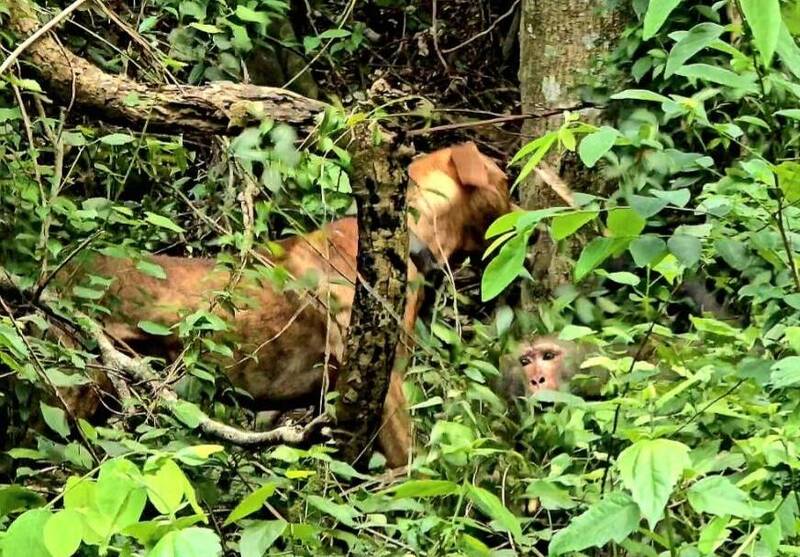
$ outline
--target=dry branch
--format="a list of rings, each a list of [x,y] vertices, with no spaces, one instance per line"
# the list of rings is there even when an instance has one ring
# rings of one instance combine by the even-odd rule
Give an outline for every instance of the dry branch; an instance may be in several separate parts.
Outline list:
[[[67,102],[74,100],[82,108],[94,111],[104,120],[140,128],[146,124],[150,131],[180,131],[191,134],[230,134],[265,117],[296,126],[307,131],[314,126],[316,118],[328,105],[279,88],[220,82],[202,86],[152,85],[139,83],[120,75],[108,74],[86,60],[68,51],[48,32],[26,46],[24,57],[54,92]],[[30,4],[25,0],[9,0],[6,4],[11,14],[8,27],[23,39],[33,36],[42,25]]]

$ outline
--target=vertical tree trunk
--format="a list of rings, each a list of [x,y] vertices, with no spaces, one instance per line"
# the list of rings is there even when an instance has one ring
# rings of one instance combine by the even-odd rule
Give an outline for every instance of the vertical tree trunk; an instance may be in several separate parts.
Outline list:
[[[380,424],[400,333],[406,293],[408,242],[406,214],[406,168],[408,160],[400,143],[387,139],[381,145],[368,148],[370,133],[364,133],[354,160],[353,190],[358,210],[358,247],[357,266],[358,276],[343,364],[335,387],[340,395],[336,410],[338,441],[344,459],[354,464],[373,440]],[[368,132],[363,125],[360,132]]]
[[[522,110],[527,113],[577,105],[581,101],[579,87],[602,55],[612,46],[622,27],[623,18],[619,12],[607,8],[608,0],[523,0],[522,15],[520,26],[520,66],[519,73]],[[523,305],[529,305],[537,299],[547,297],[557,285],[565,281],[569,274],[569,267],[555,255],[553,243],[545,234],[541,234],[534,249],[534,264],[535,291],[523,292]],[[565,204],[563,200],[545,183],[532,173],[519,189],[522,207],[536,209]],[[584,191],[591,188],[591,178],[584,172],[580,172],[574,157],[551,156],[547,161],[573,190]],[[560,126],[564,118],[559,114],[549,118],[528,120],[523,128],[523,137],[528,141]],[[585,110],[583,116],[584,120],[598,119],[597,111]]]

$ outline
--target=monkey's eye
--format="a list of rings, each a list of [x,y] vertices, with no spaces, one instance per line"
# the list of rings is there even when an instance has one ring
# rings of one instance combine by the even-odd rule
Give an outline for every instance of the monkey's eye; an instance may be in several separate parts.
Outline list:
[[[547,361],[555,359],[556,355],[555,352],[551,351],[545,351],[542,356],[543,360]]]
[[[519,362],[522,366],[526,366],[530,364],[531,362],[530,358],[527,356],[522,356],[521,358],[520,356]]]

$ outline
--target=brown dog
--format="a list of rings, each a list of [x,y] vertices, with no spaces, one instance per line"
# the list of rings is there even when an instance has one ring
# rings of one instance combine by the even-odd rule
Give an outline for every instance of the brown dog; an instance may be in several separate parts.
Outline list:
[[[357,225],[355,218],[343,218],[312,233],[278,242],[281,254],[262,253],[268,260],[287,269],[294,277],[315,278],[316,286],[309,292],[281,290],[253,272],[245,273],[233,290],[232,302],[237,309],[225,316],[229,328],[216,336],[234,341],[234,359],[220,361],[234,385],[248,391],[261,406],[291,401],[319,394],[328,363],[333,369],[343,354],[347,327],[350,319],[356,275]],[[484,231],[494,219],[510,210],[506,175],[470,142],[419,157],[409,166],[409,175],[416,187],[409,189],[409,202],[420,218],[409,217],[411,257],[416,261],[432,259],[443,264],[457,251],[473,251],[484,245]],[[214,293],[222,291],[230,284],[229,271],[218,268],[212,259],[153,256],[149,261],[162,267],[167,279],[157,279],[138,271],[134,261],[96,256],[76,274],[80,277],[89,274],[115,278],[103,302],[112,308],[112,315],[105,319],[106,330],[114,337],[149,354],[174,358],[181,346],[177,336],[151,336],[136,325],[143,320],[171,326],[192,313],[209,309]],[[385,420],[379,438],[390,466],[406,464],[411,443],[401,372],[395,371],[384,408]],[[409,288],[403,324],[406,333],[411,335],[421,301],[418,290]],[[417,267],[409,262],[409,280],[418,274]],[[213,313],[225,313],[217,304]]]

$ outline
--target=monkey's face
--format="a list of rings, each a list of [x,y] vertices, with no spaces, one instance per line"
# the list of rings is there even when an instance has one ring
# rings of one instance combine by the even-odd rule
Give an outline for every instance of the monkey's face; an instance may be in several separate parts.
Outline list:
[[[533,394],[543,390],[557,390],[561,388],[564,369],[564,362],[567,350],[563,344],[547,339],[536,341],[529,345],[523,345],[518,361],[527,382],[526,390],[528,394]]]

